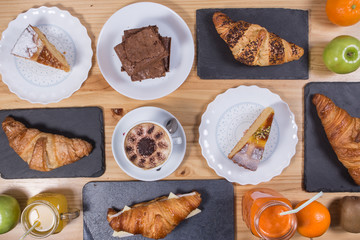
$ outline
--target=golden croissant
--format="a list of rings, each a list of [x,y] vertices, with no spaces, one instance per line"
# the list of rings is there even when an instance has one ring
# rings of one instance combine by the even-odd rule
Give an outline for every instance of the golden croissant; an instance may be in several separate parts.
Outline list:
[[[327,137],[339,160],[348,170],[349,173],[355,182],[360,186],[360,119],[358,118],[352,117],[343,109],[335,105],[331,99],[321,94],[315,94],[312,100],[313,103],[316,107],[318,115],[326,132]]]
[[[256,65],[260,66],[277,65],[299,59],[304,53],[304,49],[281,38],[275,34],[267,31],[265,28],[258,25],[246,22],[241,20],[236,22],[230,19],[226,14],[219,12],[215,12],[213,16],[213,22],[217,31],[222,39],[227,43],[235,59],[244,64],[254,66]]]
[[[141,203],[135,205],[129,210],[118,212],[111,208],[109,208],[107,218],[112,229],[116,231],[123,231],[134,234],[141,234],[145,237],[156,239],[164,238],[183,220],[194,210],[201,204],[201,197],[199,193],[195,191],[195,192],[189,194],[179,195],[179,198],[167,199],[167,196],[155,199],[149,202]]]
[[[89,154],[92,150],[91,144],[81,139],[73,138],[72,139],[59,135],[41,132],[38,129],[28,128],[20,122],[15,120],[11,117],[6,117],[2,123],[2,127],[9,141],[9,144],[14,150],[29,166],[32,169],[40,171],[49,171],[62,166],[72,163]]]

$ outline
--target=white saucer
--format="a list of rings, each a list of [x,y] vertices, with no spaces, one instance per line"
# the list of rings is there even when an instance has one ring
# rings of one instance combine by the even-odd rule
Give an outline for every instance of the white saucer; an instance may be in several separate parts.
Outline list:
[[[214,101],[210,103],[202,117],[199,129],[200,136],[199,141],[203,154],[209,166],[214,169],[216,173],[231,182],[235,182],[243,185],[248,184],[255,184],[268,181],[275,176],[279,175],[285,167],[287,167],[295,153],[298,140],[297,133],[298,128],[295,122],[295,118],[288,105],[277,95],[264,88],[260,88],[256,86],[240,86],[237,88],[232,88],[217,96]],[[274,109],[275,113],[269,138],[266,144],[263,157],[256,171],[251,171],[234,164],[227,156],[245,132],[265,107],[271,106]]]
[[[72,16],[68,11],[61,10],[56,7],[43,7],[37,8],[33,8],[24,13],[19,14],[17,18],[9,23],[8,28],[3,32],[0,44],[0,70],[3,82],[8,86],[10,91],[14,93],[20,98],[28,101],[32,103],[38,103],[47,104],[59,101],[70,96],[81,87],[82,83],[87,79],[89,71],[92,65],[92,54],[91,41],[85,28],[76,17]],[[11,51],[22,31],[30,24],[37,27],[46,35],[48,40],[64,55],[71,67],[70,72],[65,72],[61,70],[53,68],[28,60],[13,56]]]
[[[128,113],[123,117],[120,120],[116,126],[112,138],[112,150],[115,160],[122,170],[130,176],[136,179],[146,181],[153,181],[163,179],[175,171],[181,163],[184,157],[186,150],[186,136],[183,128],[178,120],[178,128],[176,132],[171,135],[174,137],[181,137],[183,143],[179,144],[173,144],[173,149],[171,155],[164,165],[159,169],[143,170],[130,163],[123,150],[123,140],[125,137],[125,132],[137,123],[143,121],[150,121],[165,125],[168,120],[175,117],[170,113],[160,108],[154,107],[140,107]]]
[[[97,45],[97,56],[100,69],[104,77],[113,89],[126,96],[134,99],[143,100],[148,100],[160,98],[165,96],[176,90],[186,79],[189,74],[193,64],[194,58],[194,42],[191,31],[183,19],[176,13],[172,10],[160,4],[148,2],[139,2],[127,6],[119,10],[110,17],[103,27],[100,33]],[[113,48],[122,41],[124,30],[149,26],[150,25],[157,25],[161,36],[171,37],[170,66],[170,71],[166,73],[165,77],[132,82],[127,73],[121,71],[121,63]]]

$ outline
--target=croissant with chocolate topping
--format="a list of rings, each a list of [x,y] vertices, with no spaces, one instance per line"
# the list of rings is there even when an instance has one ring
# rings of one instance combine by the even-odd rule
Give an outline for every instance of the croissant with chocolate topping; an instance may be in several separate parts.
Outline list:
[[[246,22],[241,20],[236,22],[230,19],[226,14],[219,12],[215,12],[213,16],[213,22],[217,31],[222,39],[227,43],[235,59],[246,65],[254,66],[256,65],[260,66],[277,65],[299,59],[304,53],[304,49],[281,38],[275,34],[267,31],[265,28],[258,25]]]

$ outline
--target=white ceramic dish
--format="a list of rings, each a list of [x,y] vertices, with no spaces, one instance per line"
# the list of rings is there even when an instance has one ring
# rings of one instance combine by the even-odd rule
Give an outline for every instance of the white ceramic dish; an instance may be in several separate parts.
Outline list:
[[[32,103],[38,103],[47,104],[59,101],[70,96],[81,87],[82,83],[86,80],[92,64],[91,60],[93,54],[91,46],[91,42],[86,29],[77,18],[73,16],[67,11],[61,10],[56,7],[42,7],[38,8],[33,8],[24,13],[19,14],[17,18],[9,23],[8,27],[2,34],[2,38],[0,42],[0,70],[3,82],[8,86],[10,91],[14,93],[20,98],[28,101]],[[71,67],[71,71],[67,73],[61,70],[53,68],[28,60],[13,56],[11,51],[22,31],[30,24],[37,27],[46,35],[48,39],[58,50],[64,54]]]
[[[153,181],[163,179],[175,171],[181,163],[184,157],[186,150],[186,136],[182,126],[178,120],[178,128],[176,132],[172,134],[172,138],[181,138],[181,144],[173,144],[172,153],[165,163],[159,168],[147,170],[144,170],[137,167],[128,160],[123,149],[124,139],[126,136],[126,132],[133,126],[140,122],[147,121],[153,122],[164,126],[168,120],[175,117],[170,113],[160,108],[154,107],[140,107],[128,113],[123,117],[120,120],[116,126],[112,138],[112,150],[115,160],[122,170],[130,176],[136,179],[146,181]]]
[[[191,32],[184,20],[176,13],[170,9],[160,4],[148,2],[142,2],[129,5],[119,10],[110,17],[103,27],[100,33],[97,45],[97,56],[100,69],[104,77],[113,89],[126,96],[134,99],[145,100],[157,99],[165,96],[176,90],[186,79],[192,67],[194,59],[194,43]],[[121,63],[113,48],[122,41],[124,30],[143,27],[153,25],[158,26],[160,35],[171,37],[170,71],[166,73],[165,77],[132,82],[127,73],[121,71]]]
[[[199,141],[203,154],[209,166],[214,169],[216,173],[231,182],[235,182],[243,185],[250,184],[256,185],[261,182],[265,182],[280,174],[284,168],[288,166],[295,153],[298,140],[297,133],[297,127],[294,116],[289,107],[279,96],[266,89],[255,86],[241,86],[228,90],[224,93],[217,96],[214,101],[210,103],[202,117],[199,129],[200,136]],[[247,130],[264,108],[270,106],[276,111],[269,138],[265,147],[264,155],[256,171],[251,171],[238,166],[226,157],[242,136],[245,130]]]

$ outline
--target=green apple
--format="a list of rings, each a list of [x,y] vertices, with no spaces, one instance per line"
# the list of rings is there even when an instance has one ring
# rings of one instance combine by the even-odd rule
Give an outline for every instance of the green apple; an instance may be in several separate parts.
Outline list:
[[[357,38],[350,36],[346,35],[342,35],[335,38],[325,47],[323,54],[323,58],[324,62],[328,69],[336,73],[343,74],[349,73],[357,70],[360,66],[360,42]]]
[[[19,220],[20,216],[20,207],[18,201],[13,197],[8,195],[0,194],[0,234],[6,233],[7,232],[14,228],[17,224]]]

